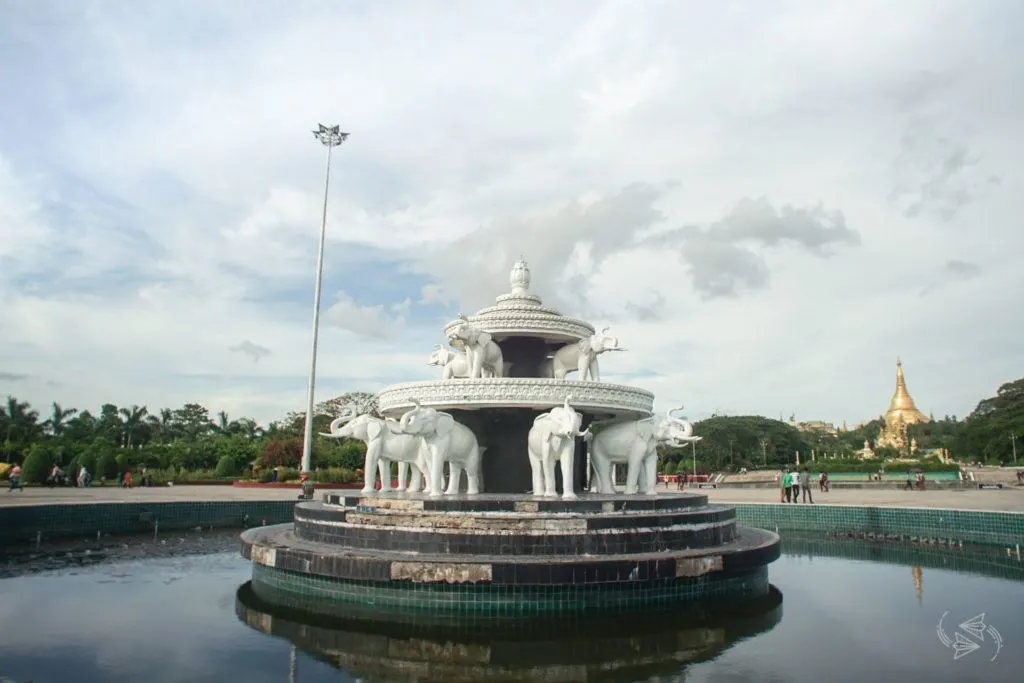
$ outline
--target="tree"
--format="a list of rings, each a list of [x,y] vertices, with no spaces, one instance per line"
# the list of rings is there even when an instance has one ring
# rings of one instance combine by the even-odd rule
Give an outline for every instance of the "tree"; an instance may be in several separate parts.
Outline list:
[[[66,422],[76,414],[78,410],[73,408],[64,410],[58,402],[52,402],[51,417],[43,424],[52,436],[61,436],[66,426]]]
[[[185,438],[194,441],[210,435],[215,432],[216,427],[210,418],[208,409],[198,403],[189,403],[174,411],[173,416],[174,421],[180,428]]]
[[[144,421],[148,414],[148,409],[144,406],[141,407],[134,405],[130,408],[121,408],[119,412],[123,419],[124,445],[129,448],[141,442],[140,436],[144,433],[146,425]]]
[[[995,396],[980,401],[975,409],[964,421],[958,434],[951,439],[954,445],[954,452],[962,459],[996,463],[1009,464],[1013,462],[1013,435],[1019,441],[1024,432],[1024,378],[1001,385]]]

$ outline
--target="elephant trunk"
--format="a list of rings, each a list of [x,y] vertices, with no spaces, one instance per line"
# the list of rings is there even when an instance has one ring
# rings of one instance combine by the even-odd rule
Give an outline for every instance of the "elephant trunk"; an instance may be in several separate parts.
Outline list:
[[[342,411],[342,413],[330,423],[329,429],[329,433],[320,433],[321,436],[338,438],[340,435],[337,433],[341,426],[349,422],[356,417],[354,408],[347,408]]]

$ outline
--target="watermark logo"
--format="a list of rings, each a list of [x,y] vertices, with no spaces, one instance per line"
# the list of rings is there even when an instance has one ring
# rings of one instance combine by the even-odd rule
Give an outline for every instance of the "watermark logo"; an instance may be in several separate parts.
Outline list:
[[[985,613],[981,613],[959,624],[952,637],[943,629],[943,622],[947,615],[948,611],[939,618],[936,630],[939,641],[946,647],[952,649],[954,661],[982,649],[983,645],[989,643],[988,647],[994,651],[990,661],[994,661],[998,656],[1002,648],[1003,642],[1001,634],[992,626],[985,623]]]

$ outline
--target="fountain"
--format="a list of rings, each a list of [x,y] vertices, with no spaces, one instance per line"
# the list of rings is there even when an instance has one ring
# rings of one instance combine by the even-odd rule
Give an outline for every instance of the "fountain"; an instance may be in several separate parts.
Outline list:
[[[767,596],[769,589],[767,565],[780,556],[777,533],[736,525],[734,507],[708,504],[705,494],[656,492],[657,445],[680,446],[697,439],[690,424],[673,410],[653,415],[653,394],[644,390],[600,381],[599,355],[624,350],[618,338],[544,305],[529,289],[531,272],[521,259],[510,272],[511,291],[474,315],[461,315],[443,328],[450,347],[436,346],[429,363],[441,366],[441,379],[386,386],[377,396],[381,416],[346,413],[335,418],[326,436],[354,438],[367,442],[364,488],[358,495],[327,493],[321,502],[299,501],[291,524],[251,528],[242,534],[242,554],[252,562],[252,591],[266,603],[325,614],[380,621],[449,624],[659,609],[712,598]],[[398,489],[392,487],[392,463],[398,464]],[[625,468],[622,490],[615,485],[619,467]]]

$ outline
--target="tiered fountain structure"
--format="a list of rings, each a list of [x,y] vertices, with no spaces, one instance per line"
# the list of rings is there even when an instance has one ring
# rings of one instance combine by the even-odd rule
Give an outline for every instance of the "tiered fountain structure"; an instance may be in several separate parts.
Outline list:
[[[599,355],[623,350],[617,338],[547,306],[529,290],[530,272],[522,259],[511,269],[512,292],[498,297],[496,304],[444,327],[450,347],[437,346],[430,362],[441,366],[442,379],[389,386],[377,395],[381,416],[344,414],[333,421],[330,436],[356,438],[367,442],[366,483],[360,495],[326,494],[321,502],[298,502],[292,523],[245,531],[242,554],[253,561],[253,591],[268,603],[351,617],[393,621],[455,622],[660,608],[712,597],[763,596],[769,592],[767,565],[779,556],[779,538],[775,533],[736,525],[734,507],[708,504],[705,494],[655,493],[657,445],[678,446],[696,439],[688,422],[671,414],[655,416],[650,391],[600,381]],[[620,492],[614,484],[616,464],[625,468],[625,485]],[[391,488],[391,462],[399,463],[399,491]],[[406,487],[405,468],[413,473]]]

